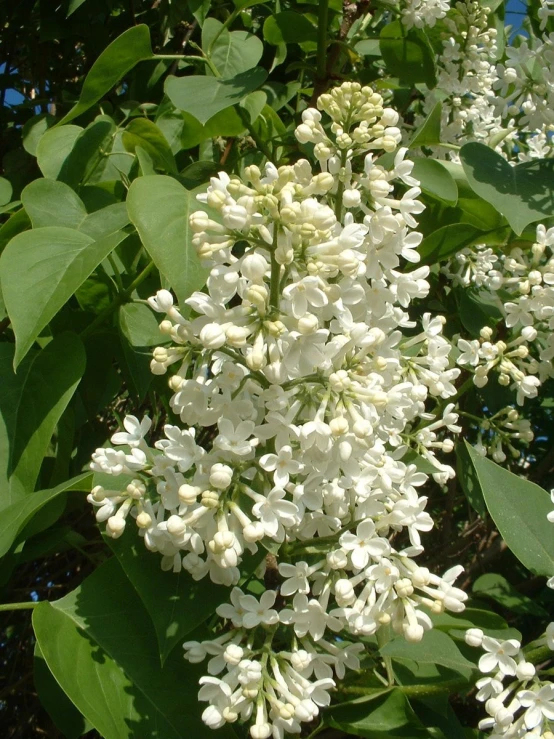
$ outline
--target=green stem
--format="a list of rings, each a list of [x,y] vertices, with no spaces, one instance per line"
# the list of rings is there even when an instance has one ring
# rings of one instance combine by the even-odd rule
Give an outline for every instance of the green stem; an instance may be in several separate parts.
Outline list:
[[[329,0],[320,0],[318,7],[318,21],[317,44],[317,80],[321,83],[325,82],[327,73],[327,57],[328,35],[328,12]]]
[[[119,270],[115,261],[112,254],[109,254],[107,258],[111,266],[114,273],[114,278],[118,291],[119,292],[123,292],[124,288]]]
[[[241,10],[240,8],[236,8],[229,16],[218,31],[210,43],[206,53],[209,58],[213,51],[213,49],[217,41],[223,32],[225,30],[229,27],[240,14]]]
[[[345,187],[343,179],[339,179],[336,195],[335,204],[335,214],[338,221],[342,223],[342,213],[343,205],[342,200]],[[347,149],[341,151],[341,169],[345,169],[347,158]]]
[[[444,142],[440,142],[437,146],[455,151],[459,151],[461,150],[461,146],[449,143]]]
[[[424,697],[447,693],[452,693],[471,688],[465,680],[452,680],[428,685],[395,685],[394,688],[401,691],[408,697]],[[375,688],[368,688],[361,686],[345,686],[339,690],[341,695],[350,695],[355,696],[370,695],[375,692]]]
[[[270,285],[270,315],[274,318],[278,318],[279,314],[280,294],[280,271],[281,265],[277,262],[275,254],[277,247],[277,241],[278,231],[276,223],[274,227],[273,247],[271,251],[271,262]]]
[[[380,627],[376,634],[377,642],[380,650],[390,641],[391,633],[390,625],[387,624]],[[385,666],[388,684],[389,686],[393,686],[395,683],[395,679],[392,664],[392,660],[389,656],[381,655]]]
[[[152,260],[142,271],[128,287],[117,295],[110,305],[109,305],[97,316],[95,320],[80,333],[80,337],[85,338],[89,336],[118,308],[127,301],[135,290],[149,275],[156,266]]]
[[[20,602],[16,603],[0,604],[0,611],[27,610],[34,609],[40,602],[28,601],[30,602]]]
[[[550,658],[551,660],[554,656],[553,651],[547,646],[544,646],[533,649],[525,654],[525,659],[533,664],[537,664],[545,661]]]

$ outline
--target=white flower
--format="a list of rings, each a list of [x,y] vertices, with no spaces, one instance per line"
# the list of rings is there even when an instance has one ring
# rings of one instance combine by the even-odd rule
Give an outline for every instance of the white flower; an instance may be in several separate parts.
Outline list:
[[[146,415],[140,422],[135,416],[129,415],[124,418],[123,422],[126,432],[116,432],[111,438],[112,443],[117,445],[126,444],[132,447],[137,447],[151,428],[152,422],[150,418]]]
[[[346,532],[340,536],[339,542],[342,548],[346,551],[351,553],[351,558],[353,566],[357,569],[362,569],[366,567],[371,558],[378,559],[383,556],[387,555],[390,551],[390,543],[385,539],[375,535],[375,524],[369,519],[357,525],[356,534]]]
[[[290,596],[298,592],[306,595],[310,589],[308,579],[310,572],[310,568],[307,562],[301,561],[294,564],[284,563],[279,563],[279,574],[287,580],[280,586],[280,591],[283,596]]]
[[[338,630],[342,627],[341,621],[329,615],[318,600],[314,599],[309,599],[305,594],[297,593],[293,600],[293,609],[285,609],[280,612],[279,617],[281,622],[285,624],[293,624],[295,632],[299,637],[303,637],[309,633],[315,641],[321,639],[327,627]]]
[[[523,707],[527,708],[524,715],[525,719],[525,726],[529,729],[533,729],[541,724],[543,717],[550,720],[554,720],[554,685],[550,683],[541,687],[538,691],[526,690],[518,692],[517,697]]]
[[[284,487],[288,484],[290,475],[296,475],[302,468],[302,464],[293,458],[293,452],[291,446],[285,445],[278,450],[277,454],[267,454],[261,457],[259,463],[262,468],[267,471],[273,471],[273,476],[274,484],[279,487]]]
[[[283,489],[277,488],[273,488],[264,499],[261,495],[259,500],[254,505],[252,509],[253,515],[260,520],[265,529],[266,535],[279,541],[283,541],[284,535],[284,527],[289,527],[294,525],[298,509],[297,505],[289,501],[284,500],[286,493]]]
[[[251,438],[255,425],[253,421],[241,421],[235,426],[231,420],[223,417],[218,423],[220,433],[213,443],[223,451],[230,452],[238,456],[245,456],[250,454],[257,440]]]
[[[481,656],[479,663],[479,670],[484,673],[489,673],[497,668],[504,675],[513,677],[516,673],[516,669],[517,665],[513,657],[519,653],[520,643],[514,639],[500,641],[491,637],[483,636],[482,647],[487,653]]]
[[[275,604],[276,592],[267,590],[263,593],[259,601],[253,596],[249,594],[241,596],[240,601],[241,606],[244,611],[242,622],[243,626],[248,629],[254,628],[260,624],[271,625],[277,623],[279,619],[278,612],[271,607]]]

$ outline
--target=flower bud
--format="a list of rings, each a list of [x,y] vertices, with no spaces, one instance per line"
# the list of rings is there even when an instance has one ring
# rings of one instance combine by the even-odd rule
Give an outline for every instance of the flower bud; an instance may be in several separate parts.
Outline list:
[[[483,631],[478,628],[470,628],[465,632],[464,639],[468,645],[476,648],[481,647],[484,635]]]
[[[211,467],[209,479],[210,485],[219,490],[223,490],[229,487],[232,481],[233,475],[233,470],[228,465],[217,463]]]
[[[226,335],[224,330],[219,324],[211,323],[204,326],[201,330],[199,336],[200,341],[206,349],[217,349],[223,346],[226,340]]]

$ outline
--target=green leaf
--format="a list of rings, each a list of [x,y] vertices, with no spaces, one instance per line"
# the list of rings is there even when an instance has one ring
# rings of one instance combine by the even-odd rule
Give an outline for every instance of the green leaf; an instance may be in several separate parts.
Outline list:
[[[282,44],[313,42],[317,42],[317,30],[304,15],[291,11],[285,11],[269,16],[264,23],[263,30],[264,39],[268,43],[275,46]]]
[[[239,102],[248,94],[262,85],[267,76],[266,70],[256,67],[230,79],[223,80],[218,78],[194,75],[180,78],[172,76],[168,77],[165,84],[165,91],[175,107],[191,114],[199,121],[204,124],[217,113]]]
[[[77,139],[83,130],[80,126],[72,125],[50,128],[45,132],[38,142],[36,153],[38,166],[45,178],[57,179],[61,171],[65,161],[69,155]]]
[[[428,236],[424,238],[418,250],[420,255],[422,264],[435,264],[450,258],[454,254],[466,247],[478,242],[482,244],[483,232],[470,224],[456,223],[445,226],[434,231]]]
[[[478,290],[456,286],[453,291],[458,307],[458,313],[462,324],[474,338],[479,337],[481,329],[485,326],[491,326],[502,319],[502,314],[495,299],[495,296],[485,290]]]
[[[8,220],[0,227],[0,252],[2,252],[4,248],[14,236],[30,228],[31,227],[31,223],[24,209],[23,208],[10,216]]]
[[[424,122],[416,131],[410,144],[410,149],[421,146],[431,146],[439,144],[441,140],[441,129],[442,107],[442,103],[438,102],[433,108]]]
[[[414,165],[412,172],[412,176],[419,180],[421,188],[424,192],[451,205],[455,205],[458,199],[458,189],[455,181],[446,168],[444,168],[440,162],[432,159],[416,159]]]
[[[136,530],[128,530],[121,538],[107,541],[116,555],[121,566],[137,592],[155,627],[162,664],[173,649],[183,638],[206,620],[215,610],[218,605],[228,599],[229,592],[227,588],[215,585],[208,579],[194,581],[190,575],[182,570],[178,574],[161,570],[159,557],[155,556],[145,548],[143,540],[137,536]]]
[[[96,240],[102,239],[106,236],[122,229],[129,224],[129,220],[126,205],[123,201],[122,203],[115,203],[87,215],[80,225],[79,230]]]
[[[154,313],[149,306],[142,303],[127,303],[119,309],[120,324],[122,332],[133,346],[145,348],[153,347],[171,341],[169,336],[161,334],[159,328],[159,324]]]
[[[514,232],[520,236],[526,226],[545,217],[550,217],[554,211],[554,190],[552,186],[554,179],[554,160],[537,160],[512,166],[500,155],[485,145],[478,143],[470,143],[463,146],[460,152],[462,164],[470,185],[474,192],[488,202],[507,219]]]
[[[35,515],[48,503],[66,492],[71,490],[90,491],[93,477],[92,472],[87,472],[71,479],[52,489],[35,492],[27,495],[21,500],[1,509],[2,513],[0,520],[0,557],[4,556],[12,546],[20,534]],[[35,528],[34,533],[43,530],[46,526]]]
[[[454,671],[469,679],[476,666],[465,658],[454,641],[447,634],[433,629],[425,632],[423,638],[420,642],[412,643],[408,642],[402,637],[396,638],[387,643],[380,651],[382,655],[403,663],[411,661],[420,665],[442,666]]]
[[[78,229],[88,214],[82,201],[72,188],[62,182],[50,179],[41,179],[33,180],[23,191],[21,197],[23,205],[31,221],[33,228],[37,228],[49,226],[57,226]]]
[[[467,450],[477,474],[489,512],[500,533],[508,546],[517,558],[533,573],[550,577],[554,575],[554,538],[552,534],[552,524],[546,519],[553,507],[549,496],[546,491],[537,485],[506,470],[489,460],[478,455],[466,441]]]
[[[409,739],[418,739],[429,736],[415,715],[406,697],[400,689],[392,689],[384,693],[378,692],[375,697],[333,706],[328,710],[326,721],[328,725],[346,732],[351,735],[368,739],[380,739],[402,737]]]
[[[204,285],[208,272],[201,266],[192,243],[192,234],[189,227],[188,218],[193,211],[206,209],[196,200],[194,192],[187,191],[177,180],[163,175],[155,175],[136,179],[129,189],[127,204],[130,219],[137,229],[143,244],[159,270],[176,292],[179,302],[182,303],[190,294]]]
[[[491,636],[501,635],[508,630],[508,626],[505,620],[500,616],[493,612],[471,607],[467,607],[462,614],[456,614],[445,611],[439,614],[429,614],[433,622],[434,629],[439,629],[450,633],[457,638],[457,634],[460,634],[462,639],[467,629],[474,627],[480,628],[486,633]]]
[[[201,706],[197,703],[198,679],[205,668],[186,663],[180,650],[175,650],[162,669],[153,627],[140,599],[115,559],[111,559],[96,570],[76,590],[54,603],[42,603],[33,611],[33,624],[39,645],[50,670],[66,694],[105,739],[126,739],[148,737],[163,739],[186,739],[205,736],[206,729],[200,718]],[[233,732],[229,727],[220,729],[221,739],[231,739]]]
[[[118,324],[121,337],[123,356],[122,368],[127,376],[139,400],[143,400],[149,388],[153,378],[150,368],[150,363],[152,359],[152,347],[167,343],[168,337],[162,335],[159,330],[157,321],[152,311],[147,305],[136,303],[130,303],[120,307],[118,314]]]
[[[114,158],[106,155],[113,149],[117,128],[113,119],[108,116],[100,115],[82,131],[75,140],[73,145],[62,164],[57,178],[75,189],[81,181],[90,182],[95,181],[96,169],[106,166],[106,161]],[[119,173],[115,176],[119,177]]]
[[[13,189],[11,183],[5,178],[0,176],[0,207],[10,203],[12,197]]]
[[[479,577],[473,584],[472,591],[477,596],[485,596],[495,601],[511,613],[527,616],[534,616],[545,620],[549,620],[549,615],[547,611],[537,604],[530,598],[522,594],[501,575],[496,573],[488,573]]]
[[[465,445],[457,444],[456,448],[457,468],[456,466],[457,475],[460,485],[469,503],[479,516],[484,519],[487,511],[480,484],[474,467],[472,463]]]
[[[6,507],[34,489],[41,465],[56,426],[75,391],[85,369],[85,358],[82,344],[75,334],[65,333],[54,338],[44,349],[29,357],[20,365],[18,374],[14,374],[12,368],[14,348],[12,343],[0,343],[0,364],[2,380],[0,387],[0,479],[2,486],[0,508]]]
[[[33,671],[33,683],[41,704],[66,739],[77,739],[93,728],[91,724],[85,720],[82,714],[78,711],[65,694],[48,668],[37,642],[34,649]]]
[[[263,43],[254,35],[244,31],[237,31],[229,32],[220,21],[214,18],[207,18],[202,29],[202,47],[205,53],[210,52],[210,59],[224,79],[231,78],[256,66],[263,54]]]
[[[43,227],[19,234],[7,246],[0,259],[0,281],[6,306],[16,337],[15,368],[26,354],[41,331],[49,322],[97,266],[127,235],[122,232],[114,233],[98,241],[83,233],[73,229],[58,227]]]
[[[36,156],[37,146],[40,139],[47,130],[54,125],[55,121],[54,117],[48,114],[43,113],[33,117],[24,123],[22,130],[22,141],[24,149],[33,156]]]
[[[175,161],[169,144],[156,124],[146,118],[136,118],[131,120],[125,129],[122,136],[123,145],[128,152],[134,153],[137,146],[141,147],[151,158],[155,166],[172,173],[177,173]]]
[[[380,44],[381,54],[387,66],[387,70],[392,76],[397,77],[402,81],[412,84],[424,82],[431,88],[436,85],[436,74],[434,58],[434,53],[424,32],[419,29],[411,29],[407,31],[400,21],[393,21],[383,27],[380,36]]]
[[[78,101],[57,125],[65,124],[82,114],[100,100],[108,92],[139,62],[153,57],[150,39],[150,32],[147,25],[141,24],[130,28],[108,45],[93,64],[83,83]]]

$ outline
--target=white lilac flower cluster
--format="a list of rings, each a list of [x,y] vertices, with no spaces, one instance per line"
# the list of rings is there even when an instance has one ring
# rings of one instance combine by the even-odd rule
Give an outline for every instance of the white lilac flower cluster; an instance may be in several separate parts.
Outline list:
[[[450,9],[450,0],[402,0],[399,7],[401,20],[404,25],[409,29],[413,27],[419,28],[428,27],[434,27],[437,21],[444,18]],[[395,0],[381,0],[389,4],[393,4],[398,5]]]
[[[491,91],[498,78],[496,67],[497,49],[497,29],[490,26],[488,17],[489,9],[476,0],[455,3],[453,10],[443,22],[442,49],[437,58],[437,86],[424,97],[423,116],[416,116],[415,124],[419,126],[439,101],[442,106],[441,142],[460,144],[470,141],[488,141],[503,130],[503,122],[491,99]],[[456,158],[452,151],[436,148],[436,155]]]
[[[217,609],[227,626],[214,640],[184,645],[191,662],[212,656],[198,697],[208,702],[203,719],[213,728],[235,720],[250,721],[253,739],[299,732],[301,722],[312,720],[329,701],[329,692],[347,668],[358,669],[362,650],[356,639],[388,628],[416,642],[432,624],[424,609],[462,611],[466,595],[454,585],[460,566],[439,577],[413,561],[423,550],[420,535],[434,525],[417,490],[428,479],[413,462],[415,450],[431,462],[435,480],[444,484],[455,472],[435,455],[453,450],[452,435],[461,431],[451,402],[460,370],[452,365],[450,344],[442,335],[444,318],[424,314],[419,325],[409,316],[410,303],[427,295],[429,267],[405,268],[418,260],[417,215],[423,208],[405,149],[399,150],[389,171],[374,156],[395,150],[400,140],[397,115],[372,88],[348,82],[318,99],[318,109],[306,109],[296,133],[301,144],[312,145],[321,170],[316,174],[305,159],[287,166],[246,167],[243,179],[221,173],[199,199],[206,205],[189,218],[198,255],[210,271],[206,292],[194,292],[182,313],[164,289],[148,302],[165,317],[159,327],[173,342],[154,351],[152,372],[163,375],[170,367],[171,408],[182,423],[168,423],[152,448],[145,440],[151,421],[129,417],[111,442],[126,449],[98,448],[91,463],[94,470],[133,478],[124,489],[96,487],[88,497],[112,537],[120,536],[131,514],[148,549],[162,554],[162,567],[233,587],[231,602]],[[246,552],[263,559],[264,546],[277,553],[268,559],[266,590],[259,599],[239,585],[241,563]]]
[[[543,381],[554,376],[553,361],[554,354],[554,228],[547,230],[541,223],[536,230],[536,242],[529,248],[514,247],[507,255],[498,249],[480,246],[465,249],[449,262],[443,270],[452,281],[467,287],[474,286],[488,293],[502,316],[503,339],[493,341],[493,329],[489,326],[482,327],[480,339],[458,339],[457,346],[460,352],[456,362],[473,373],[473,381],[478,388],[486,385],[492,370],[497,374],[498,382],[515,390],[517,403],[522,406],[526,398],[535,398]]]
[[[515,639],[502,640],[486,636],[481,629],[472,628],[466,632],[465,639],[470,646],[483,648],[484,652],[478,663],[479,670],[484,676],[477,681],[477,700],[484,703],[488,717],[480,721],[478,728],[483,731],[492,730],[488,737],[495,739],[552,739],[554,726],[554,684],[538,675],[534,664],[526,660],[519,641]],[[554,650],[554,622],[548,625],[545,636],[534,643],[535,647],[547,646],[549,650]],[[509,681],[508,686],[504,685],[505,680]]]
[[[454,4],[450,13],[440,21],[442,49],[437,58],[437,86],[425,97],[422,116],[416,116],[416,125],[420,125],[438,101],[442,106],[441,142],[460,145],[469,141],[482,141],[492,146],[514,163],[551,156],[554,152],[552,138],[554,119],[554,33],[540,38],[518,36],[516,41],[506,44],[499,37],[490,15],[490,8],[476,0],[465,0]],[[541,7],[538,11],[542,30],[546,27],[548,17],[554,13],[551,0],[541,0]],[[435,155],[457,160],[457,153],[446,148],[436,147]]]

